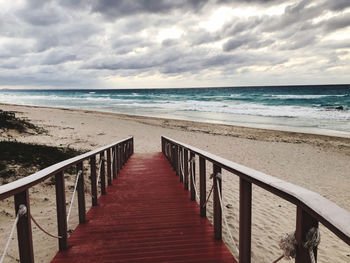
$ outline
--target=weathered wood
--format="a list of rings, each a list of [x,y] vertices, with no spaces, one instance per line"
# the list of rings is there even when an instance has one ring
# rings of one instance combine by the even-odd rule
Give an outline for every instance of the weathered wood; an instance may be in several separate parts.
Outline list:
[[[79,223],[85,223],[86,221],[86,216],[85,218],[86,212],[85,198],[84,175],[83,162],[81,162],[77,164],[77,168],[78,172],[80,169],[82,172],[80,176],[79,177],[77,189],[78,203],[79,219]]]
[[[33,246],[32,235],[31,223],[30,214],[30,208],[29,191],[25,190],[24,192],[18,193],[14,196],[15,207],[16,215],[17,215],[19,208],[21,204],[25,205],[27,209],[27,214],[19,217],[19,220],[17,224],[17,233],[19,250],[20,262],[26,262],[30,263],[34,262]]]
[[[296,263],[311,263],[311,261],[308,250],[303,247],[303,244],[306,240],[306,235],[311,228],[314,227],[318,227],[318,221],[316,220],[301,208],[297,206],[296,227],[296,238],[298,245],[297,252],[295,260]],[[315,248],[314,251],[315,259],[317,259],[317,248]]]
[[[107,149],[107,180],[108,186],[111,186],[112,184],[112,179],[111,164],[111,149]]]
[[[188,166],[188,151],[186,148],[184,151],[184,190],[189,190],[189,184],[188,179],[189,181]]]
[[[67,220],[66,207],[65,188],[64,173],[61,171],[55,175],[55,179],[56,199],[57,223],[58,229],[58,235],[62,237],[58,240],[59,245],[59,249],[60,251],[65,250],[68,248],[67,237]]]
[[[91,190],[92,202],[92,206],[96,206],[98,205],[97,198],[97,186],[96,169],[96,156],[92,156],[91,158],[90,156],[90,168],[91,186]]]
[[[190,166],[190,199],[191,201],[195,201],[196,196],[195,195],[195,187],[193,182],[195,181],[195,173],[196,175],[195,168],[195,164],[194,162],[195,154],[191,152],[190,155],[190,161],[191,159]]]
[[[205,205],[206,197],[206,165],[205,160],[203,157],[199,157],[199,168],[200,186],[200,216],[202,217],[206,217],[206,206],[203,205]]]
[[[214,231],[214,238],[218,240],[222,240],[222,212],[220,204],[219,193],[218,191],[220,191],[220,195],[222,196],[222,184],[221,179],[217,179],[217,175],[221,172],[221,168],[218,166],[214,164],[213,167],[213,175],[214,173],[213,180],[213,188],[214,186],[213,193],[213,211]]]
[[[101,187],[101,194],[105,195],[106,193],[106,182],[105,171],[105,167],[104,152],[101,152],[100,155],[101,164],[100,173],[101,173],[100,175],[101,183],[100,181]]]
[[[240,178],[240,195],[239,228],[239,262],[244,262],[251,263],[251,217],[252,195],[252,187],[251,183],[244,180],[244,179]]]

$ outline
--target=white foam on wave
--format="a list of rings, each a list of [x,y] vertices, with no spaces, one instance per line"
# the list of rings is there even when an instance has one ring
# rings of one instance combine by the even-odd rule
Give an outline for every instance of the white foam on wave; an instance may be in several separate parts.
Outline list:
[[[147,94],[143,95],[135,93],[129,94],[112,94],[112,93],[100,95],[96,94],[83,94],[67,96],[67,94],[54,94],[42,93],[38,94],[22,93],[0,93],[0,102],[6,103],[49,106],[53,105],[61,107],[77,107],[89,109],[90,106],[98,107],[102,109],[110,107],[119,108],[124,108],[132,110],[137,109],[161,109],[167,111],[182,111],[205,112],[257,116],[272,117],[296,118],[322,120],[350,121],[350,110],[344,110],[340,111],[327,109],[319,107],[309,107],[281,105],[282,106],[265,105],[257,103],[250,103],[226,100],[212,101],[201,101],[194,99],[190,99],[184,100],[186,96],[176,95],[177,100],[170,96],[162,94]],[[292,98],[298,98],[307,96],[307,98],[323,97],[329,95],[270,95],[273,96],[282,96]],[[143,96],[148,99],[139,99],[138,96]],[[219,95],[214,97],[228,97]],[[230,94],[235,96],[240,94]],[[347,96],[345,95],[336,95],[339,96]]]
[[[113,104],[116,106],[131,108],[161,108],[170,110],[203,112],[222,113],[244,115],[262,116],[269,117],[277,117],[300,118],[318,119],[339,120],[343,121],[346,120],[350,120],[350,110],[339,111],[333,110],[328,110],[320,108],[316,108],[296,106],[270,106],[253,103],[214,102],[190,100],[186,101],[153,101],[149,102],[131,101],[128,102],[124,101],[118,104]]]
[[[264,97],[269,97],[283,99],[313,99],[329,97],[344,97],[348,95],[330,95],[332,94],[326,95],[275,95],[265,94]]]

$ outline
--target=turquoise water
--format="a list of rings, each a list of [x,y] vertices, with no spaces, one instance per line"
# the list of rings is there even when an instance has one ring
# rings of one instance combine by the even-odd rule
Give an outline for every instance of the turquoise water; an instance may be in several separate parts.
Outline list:
[[[333,85],[331,86],[309,86],[253,87],[212,88],[190,89],[151,89],[143,90],[139,89],[127,90],[0,90],[0,102],[17,104],[85,109],[148,116],[171,118],[238,125],[288,130],[293,130],[350,136],[350,85]]]

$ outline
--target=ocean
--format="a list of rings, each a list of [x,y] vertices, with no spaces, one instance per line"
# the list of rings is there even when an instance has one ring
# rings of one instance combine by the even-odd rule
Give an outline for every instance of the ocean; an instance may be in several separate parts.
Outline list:
[[[320,86],[270,86],[248,87],[204,88],[160,89],[92,90],[0,90],[0,103],[85,109],[126,114],[157,117],[187,120],[234,125],[292,131],[350,137],[350,85],[324,85]]]

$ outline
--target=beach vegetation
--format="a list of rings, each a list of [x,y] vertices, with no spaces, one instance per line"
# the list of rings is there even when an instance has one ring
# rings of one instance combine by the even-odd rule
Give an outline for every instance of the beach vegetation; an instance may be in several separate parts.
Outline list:
[[[68,147],[57,147],[37,144],[25,143],[13,141],[0,141],[0,179],[3,184],[7,183],[36,172],[49,166],[59,162],[81,154],[85,151],[78,150]]]
[[[14,130],[20,133],[31,132],[40,133],[42,133],[47,132],[43,128],[38,126],[31,123],[25,119],[17,117],[15,112],[9,111],[0,110],[0,129],[5,130]]]

